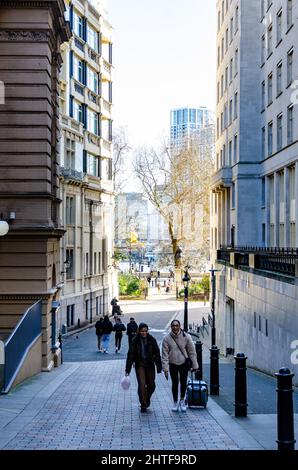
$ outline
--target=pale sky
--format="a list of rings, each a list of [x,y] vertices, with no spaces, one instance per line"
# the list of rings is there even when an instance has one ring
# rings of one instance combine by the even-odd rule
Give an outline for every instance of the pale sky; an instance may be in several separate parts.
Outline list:
[[[114,39],[113,62],[115,67],[113,91],[114,111],[114,126],[121,125],[127,127],[131,144],[138,145],[153,143],[160,137],[169,135],[170,117],[170,110],[177,107],[188,106],[204,106],[215,110],[216,70],[216,0],[105,0],[106,6],[109,13],[109,19],[114,29]]]

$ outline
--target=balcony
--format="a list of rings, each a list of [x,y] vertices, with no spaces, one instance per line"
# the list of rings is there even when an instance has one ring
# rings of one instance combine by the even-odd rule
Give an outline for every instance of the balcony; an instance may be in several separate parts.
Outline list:
[[[112,107],[111,103],[104,98],[102,97],[101,96],[100,101],[101,112],[103,119],[111,119],[111,115]]]
[[[214,189],[227,188],[232,186],[232,171],[231,167],[222,167],[215,173],[213,175],[211,179],[211,189]]]
[[[61,177],[62,175],[65,179],[70,180],[82,182],[84,179],[83,173],[73,169],[67,169],[63,167],[61,167],[60,169]]]
[[[75,119],[65,115],[63,115],[61,119],[62,126],[65,126],[72,130],[77,132],[82,135],[84,131],[84,129],[83,124],[75,120]]]
[[[112,65],[107,61],[103,58],[101,58],[101,67],[102,81],[112,81]]]
[[[104,138],[101,138],[100,147],[100,155],[103,157],[110,158],[111,156],[112,149],[112,145],[109,141]]]

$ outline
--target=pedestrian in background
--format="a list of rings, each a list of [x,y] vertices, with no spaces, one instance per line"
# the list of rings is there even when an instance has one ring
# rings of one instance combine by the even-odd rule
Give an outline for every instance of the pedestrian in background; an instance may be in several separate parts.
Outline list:
[[[108,315],[105,315],[104,318],[102,328],[103,333],[102,340],[102,344],[103,352],[106,353],[107,353],[109,346],[111,332],[113,331],[113,325],[111,321],[109,319]]]
[[[97,339],[98,350],[101,352],[102,352],[101,341],[102,343],[103,331],[103,324],[104,320],[103,317],[100,317],[98,321],[95,324]]]
[[[133,317],[132,318],[131,316],[130,321],[127,325],[127,332],[129,347],[130,348],[132,340],[136,335],[138,331],[138,326]]]
[[[125,372],[129,376],[133,364],[135,364],[135,368],[138,385],[138,394],[141,408],[141,412],[146,412],[150,404],[152,395],[155,389],[155,366],[157,370],[157,373],[161,373],[162,369],[160,353],[156,339],[148,333],[148,325],[144,323],[140,323],[138,333],[133,340],[127,356]]]
[[[125,326],[122,322],[120,318],[116,318],[116,320],[113,330],[115,333],[115,348],[116,348],[115,352],[117,353],[120,351],[123,332],[126,331],[126,327]]]
[[[162,345],[162,365],[165,376],[168,381],[169,371],[171,376],[172,384],[173,406],[171,411],[179,411],[180,408],[182,412],[186,411],[185,397],[187,386],[187,382],[188,372],[190,368],[190,361],[191,363],[191,369],[195,371],[198,367],[196,352],[191,336],[182,330],[179,320],[173,320],[171,323],[171,332],[164,337]],[[178,395],[179,381],[180,383],[180,399],[178,402]]]

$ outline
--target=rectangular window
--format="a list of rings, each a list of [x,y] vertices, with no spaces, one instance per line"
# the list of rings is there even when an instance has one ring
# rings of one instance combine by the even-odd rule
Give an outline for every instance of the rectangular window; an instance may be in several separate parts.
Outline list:
[[[273,74],[271,73],[268,77],[268,89],[267,87],[268,93],[268,105],[270,105],[272,103],[273,99]]]
[[[74,304],[72,305],[68,305],[67,308],[67,327],[70,327],[74,325],[74,318],[75,306]]]
[[[221,47],[221,60],[223,60],[224,56],[224,38],[222,38]]]
[[[265,246],[266,244],[266,224],[262,224],[262,245]]]
[[[278,97],[282,92],[282,62],[280,62],[277,66],[277,88],[276,92]]]
[[[232,124],[233,116],[233,101],[234,100],[230,99],[229,110],[229,122],[230,126]]]
[[[262,36],[261,51],[261,64],[263,65],[265,63],[266,47],[266,40],[265,35]]]
[[[277,28],[276,35],[277,33],[276,41],[277,39],[277,44],[279,44],[282,38],[282,11],[281,9],[277,15]]]
[[[221,79],[221,97],[223,97],[224,91],[224,77],[222,74]]]
[[[293,24],[293,1],[291,0],[287,0],[287,28],[289,29]]]
[[[89,320],[89,300],[86,300],[85,303],[85,319],[88,320]]]
[[[287,143],[290,144],[293,142],[294,123],[293,118],[293,110],[294,108],[292,104],[289,108],[288,106],[287,117]]]
[[[265,207],[265,190],[266,186],[265,181],[265,177],[263,177],[261,181],[262,181],[262,207]]]
[[[263,81],[261,87],[261,111],[264,111],[265,109],[265,104],[266,88],[265,81]]]
[[[228,163],[230,167],[232,163],[232,141],[230,141],[229,144],[229,161]]]
[[[74,197],[66,197],[66,224],[69,225],[74,225],[75,223],[75,202]]]
[[[266,153],[266,130],[264,126],[262,129],[262,158],[265,159]]]
[[[273,50],[273,28],[272,24],[268,27],[267,34],[267,56],[270,56]]]
[[[273,122],[270,122],[268,125],[268,135],[267,139],[268,145],[268,156],[272,155],[273,151]]]
[[[230,63],[230,83],[232,82],[233,78],[233,58],[231,58]]]
[[[219,103],[220,97],[220,82],[218,82],[217,85],[217,105]]]
[[[236,9],[235,18],[235,34],[238,31],[239,27],[239,8],[237,5]]]
[[[256,312],[254,312],[254,328],[256,328],[257,318]]]
[[[220,65],[220,47],[218,46],[217,61],[218,68]]]
[[[90,90],[97,94],[98,94],[99,90],[99,85],[98,87],[99,81],[97,72],[92,69],[88,66],[87,69],[87,85]]]
[[[235,120],[238,116],[238,92],[236,92],[234,96],[234,118]]]
[[[87,153],[86,157],[87,163],[87,174],[89,174],[95,176],[99,176],[99,171],[98,164],[99,158],[93,154]]]
[[[265,332],[267,338],[268,336],[268,321],[266,318],[265,323]]]
[[[263,331],[262,330],[262,319],[260,315],[259,316],[259,332]]]
[[[87,130],[91,132],[96,135],[98,135],[98,114],[90,109],[88,109],[87,114]]]
[[[94,29],[88,24],[87,27],[87,42],[90,47],[96,52],[98,52],[98,32]]]
[[[232,192],[231,205],[232,209],[235,209],[235,183],[232,183]]]
[[[74,277],[74,253],[73,249],[66,249],[66,260],[65,269],[64,269],[66,272],[66,279],[73,279]]]
[[[265,14],[265,0],[261,0],[261,20],[264,18]]]
[[[229,80],[228,75],[228,67],[226,67],[225,72],[225,90],[229,89],[228,88],[228,84]]]
[[[221,23],[221,11],[219,11],[218,14],[218,33],[220,31]]]
[[[277,118],[277,149],[278,151],[282,149],[283,145],[283,114],[280,114]]]
[[[73,114],[75,119],[79,122],[83,123],[84,121],[83,105],[80,103],[76,101],[74,101],[73,104]]]
[[[293,80],[293,48],[288,52],[287,59],[287,84],[290,85],[292,84]]]
[[[102,253],[98,252],[98,273],[101,273],[102,269],[101,262],[101,254]]]
[[[84,34],[83,21],[83,17],[82,17],[78,14],[75,11],[74,14],[74,31],[76,35],[83,39],[84,39]]]
[[[238,71],[239,54],[239,50],[237,49],[236,49],[235,54],[235,76],[237,75]]]
[[[234,137],[234,162],[235,164],[238,160],[238,137],[236,134]]]
[[[78,58],[79,57],[74,56],[73,59],[73,63],[74,71],[73,69],[74,74],[74,78],[78,81],[82,83],[84,83],[84,66],[83,61]]]
[[[89,276],[89,253],[85,253],[85,276]]]
[[[228,51],[229,39],[229,31],[227,27],[226,32],[226,36],[225,43],[226,41],[225,49],[226,53]]]
[[[230,22],[230,43],[232,42],[234,33],[234,21],[233,17],[231,17]]]

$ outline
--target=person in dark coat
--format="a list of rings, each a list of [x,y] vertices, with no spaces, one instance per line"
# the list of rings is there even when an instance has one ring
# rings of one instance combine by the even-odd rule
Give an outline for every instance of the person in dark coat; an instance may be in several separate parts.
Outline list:
[[[126,331],[126,327],[125,326],[122,322],[120,318],[117,318],[116,321],[115,326],[114,324],[113,330],[115,333],[115,341],[116,353],[118,353],[120,351],[122,338],[123,334],[123,331]]]
[[[131,343],[133,339],[136,335],[138,331],[138,326],[133,317],[132,318],[131,316],[130,321],[127,325],[127,332],[129,347],[131,346]]]
[[[148,407],[150,406],[150,401],[155,389],[155,366],[157,370],[157,373],[161,373],[162,369],[160,351],[156,339],[148,333],[148,325],[144,323],[140,323],[138,333],[133,340],[129,349],[127,356],[125,372],[127,376],[130,374],[132,366],[134,363],[138,385],[138,394],[141,408],[141,412],[146,412]]]
[[[109,347],[110,335],[113,330],[113,325],[111,321],[109,319],[108,315],[105,315],[104,318],[102,326],[103,335],[102,338],[102,342],[103,352],[106,353],[107,353],[108,347]]]
[[[97,338],[98,349],[101,353],[102,352],[101,341],[102,343],[103,331],[103,324],[104,320],[103,317],[100,317],[98,321],[97,321],[95,325]]]

